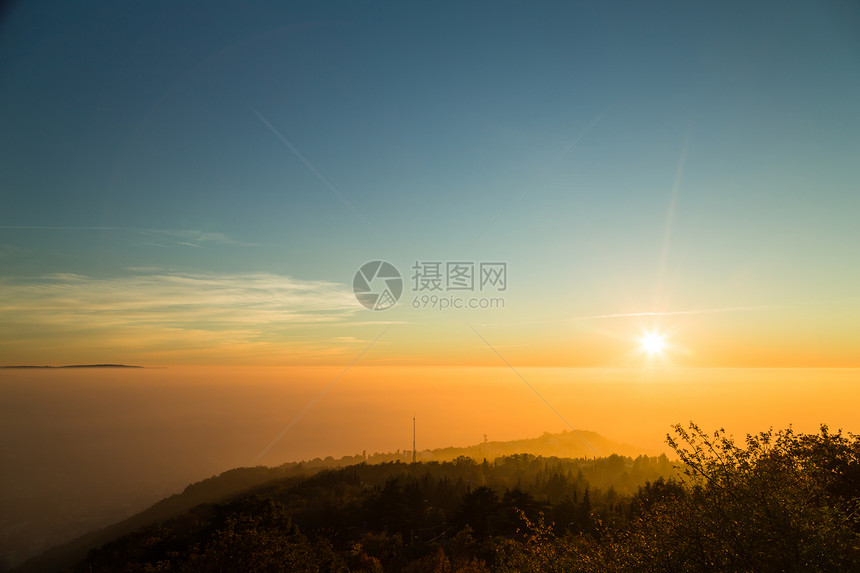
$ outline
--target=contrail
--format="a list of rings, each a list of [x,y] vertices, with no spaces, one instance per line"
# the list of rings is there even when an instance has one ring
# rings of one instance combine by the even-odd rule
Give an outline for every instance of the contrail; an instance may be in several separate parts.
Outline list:
[[[561,322],[574,322],[605,319],[635,317],[660,316],[676,316],[719,313],[732,312],[738,312],[766,310],[785,308],[785,305],[762,305],[758,306],[745,306],[723,307],[708,309],[701,309],[674,311],[658,312],[611,313],[611,314],[594,315],[570,318],[561,320]]]
[[[471,324],[464,319],[464,321],[483,342],[511,369],[517,377],[519,377],[555,414],[560,419],[594,452],[596,456],[600,456],[599,452],[563,417],[561,413],[552,406],[541,393],[525,379],[498,351],[495,347],[488,342]]]
[[[532,182],[518,197],[504,208],[475,238],[468,246],[471,247],[492,227],[496,224],[496,222],[533,190],[536,185],[552,170],[571,149],[579,143],[592,128],[596,126],[608,110],[605,110],[600,114],[567,145],[562,150],[550,164],[547,168],[542,171]]]
[[[665,275],[670,241],[674,219],[677,200],[681,184],[687,154],[690,144],[690,136],[688,132],[680,156],[672,189],[672,194],[666,219],[666,223],[658,268],[657,279],[657,283],[655,289],[655,304],[660,304],[662,301],[662,293]]]
[[[288,431],[300,421],[303,417],[323,396],[338,380],[342,378],[351,367],[366,353],[370,350],[381,337],[385,334],[392,324],[390,323],[385,328],[370,344],[345,367],[343,371],[330,382],[326,387],[322,389],[300,413],[293,418],[290,422],[254,459],[254,465],[258,464],[261,458],[275,445],[279,442]]]
[[[93,230],[114,231],[137,232],[148,232],[152,230],[131,228],[113,227],[79,226],[20,226],[0,225],[0,229],[27,230]]]
[[[764,305],[721,307],[716,308],[673,311],[660,311],[600,314],[538,321],[527,321],[509,324],[506,326],[515,326],[527,324],[550,324],[572,322],[578,322],[622,318],[676,316],[708,314],[735,312],[749,312],[788,308],[792,306],[818,304],[829,304],[833,301],[825,303],[797,303],[793,305]]]
[[[255,244],[234,240],[220,232],[207,232],[191,229],[170,230],[166,229],[120,227],[110,226],[58,226],[36,225],[0,225],[0,230],[51,230],[62,231],[104,231],[145,235],[153,235],[180,245],[199,248],[201,243],[208,242],[225,245],[244,246],[249,247],[256,246]]]
[[[379,238],[388,246],[392,247],[386,239],[337,189],[334,185],[327,180],[293,145],[290,141],[285,138],[257,109],[251,106],[251,110],[260,120],[308,169],[349,209]]]
[[[742,312],[751,312],[782,309],[787,309],[800,306],[811,306],[841,304],[860,304],[860,298],[847,297],[837,300],[796,302],[774,305],[754,305],[722,307],[699,309],[672,311],[652,311],[646,312],[612,313],[535,321],[525,321],[505,324],[505,326],[519,326],[527,324],[549,324],[623,318],[676,316]]]

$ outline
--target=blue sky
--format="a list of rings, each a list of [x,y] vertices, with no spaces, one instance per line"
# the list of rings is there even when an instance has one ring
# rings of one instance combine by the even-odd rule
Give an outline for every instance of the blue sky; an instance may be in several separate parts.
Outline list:
[[[237,314],[244,313],[271,278],[294,295],[314,284],[327,294],[337,324],[319,332],[292,318],[260,319],[241,333],[230,320],[218,324],[222,335],[237,345],[317,337],[321,353],[338,337],[372,338],[367,322],[417,322],[405,307],[380,316],[343,303],[357,266],[382,257],[405,269],[414,259],[508,261],[512,283],[504,313],[482,314],[480,321],[495,326],[605,314],[784,305],[797,323],[808,319],[807,305],[823,305],[818,328],[854,332],[847,317],[857,317],[860,180],[860,11],[854,3],[430,3],[199,4],[179,2],[43,4],[23,1],[6,11],[0,49],[0,265],[6,296],[7,362],[36,345],[55,324],[34,319],[31,339],[19,337],[21,321],[74,299],[80,312],[64,323],[72,333],[99,330],[89,345],[121,358],[131,352],[105,342],[112,334],[86,294],[124,288],[157,301],[156,287],[179,275],[230,290]],[[182,292],[198,313],[177,327],[174,311],[157,304],[143,321],[133,300],[118,301],[114,311],[138,336],[200,331],[189,326],[222,315],[213,291],[194,301],[195,288]],[[290,310],[319,309],[317,301],[289,295]],[[540,344],[541,336],[526,333],[522,344]]]

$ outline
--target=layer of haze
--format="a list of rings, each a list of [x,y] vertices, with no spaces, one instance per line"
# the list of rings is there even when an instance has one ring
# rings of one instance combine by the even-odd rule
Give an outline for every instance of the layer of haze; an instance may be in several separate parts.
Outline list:
[[[4,462],[0,482],[0,503],[6,515],[0,535],[5,551],[13,550],[20,557],[134,513],[196,481],[237,466],[276,465],[286,461],[411,449],[412,414],[416,415],[418,449],[473,445],[484,439],[503,441],[574,429],[591,429],[610,439],[639,447],[644,454],[665,451],[664,438],[672,423],[694,420],[710,431],[720,426],[737,434],[793,424],[798,431],[815,431],[819,423],[858,432],[856,412],[858,371],[850,369],[603,369],[525,368],[517,370],[542,398],[509,368],[399,367],[355,367],[338,379],[341,368],[196,367],[134,370],[6,370],[0,377],[0,449]],[[260,454],[287,428],[285,434],[260,458]]]

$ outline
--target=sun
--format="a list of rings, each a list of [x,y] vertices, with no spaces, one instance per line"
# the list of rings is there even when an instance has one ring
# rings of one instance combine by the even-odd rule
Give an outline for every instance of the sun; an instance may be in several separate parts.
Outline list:
[[[661,355],[666,347],[666,343],[664,337],[659,333],[655,331],[651,331],[644,334],[640,341],[642,350],[652,356],[657,355]]]

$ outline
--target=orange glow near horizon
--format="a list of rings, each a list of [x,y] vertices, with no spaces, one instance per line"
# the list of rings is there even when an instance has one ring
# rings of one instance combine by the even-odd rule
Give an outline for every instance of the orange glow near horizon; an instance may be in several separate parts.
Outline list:
[[[726,369],[667,367],[592,368],[424,367],[356,365],[346,370],[342,367],[177,367],[131,370],[7,371],[3,377],[12,404],[37,384],[53,391],[53,399],[33,409],[49,411],[58,419],[80,419],[81,412],[115,426],[117,431],[140,432],[155,423],[188,446],[196,439],[222,468],[251,464],[264,447],[308,408],[260,462],[269,465],[321,455],[351,455],[361,451],[392,451],[409,445],[413,410],[419,421],[419,449],[477,444],[485,432],[496,440],[510,440],[573,429],[589,430],[649,452],[667,451],[664,440],[670,424],[692,420],[705,427],[723,427],[736,434],[792,425],[797,431],[815,431],[819,423],[858,432],[853,406],[860,397],[856,387],[857,369]]]
[[[126,282],[90,282],[77,277],[61,288],[51,289],[19,286],[6,291],[12,304],[5,309],[7,321],[0,327],[0,365],[42,365],[117,363],[152,366],[205,364],[218,365],[346,365],[360,355],[364,365],[414,365],[499,366],[505,361],[518,366],[574,367],[621,367],[641,365],[643,358],[681,367],[860,367],[860,322],[845,320],[854,308],[851,304],[697,308],[667,312],[636,312],[634,304],[621,313],[584,316],[561,312],[541,319],[539,312],[513,304],[502,311],[453,314],[415,312],[404,304],[384,312],[344,310],[342,315],[311,321],[305,315],[283,316],[279,327],[267,311],[247,314],[229,306],[220,311],[218,328],[208,324],[221,301],[216,297],[199,308],[183,308],[181,313],[142,312],[139,305],[154,305],[158,310],[172,301],[168,293],[153,292],[147,282],[132,292]],[[252,287],[261,289],[275,280],[268,276],[251,279]],[[128,300],[105,302],[102,298],[120,291]],[[221,288],[241,289],[239,279],[227,281]],[[353,301],[351,294],[331,295]],[[81,300],[69,306],[70,295]]]

